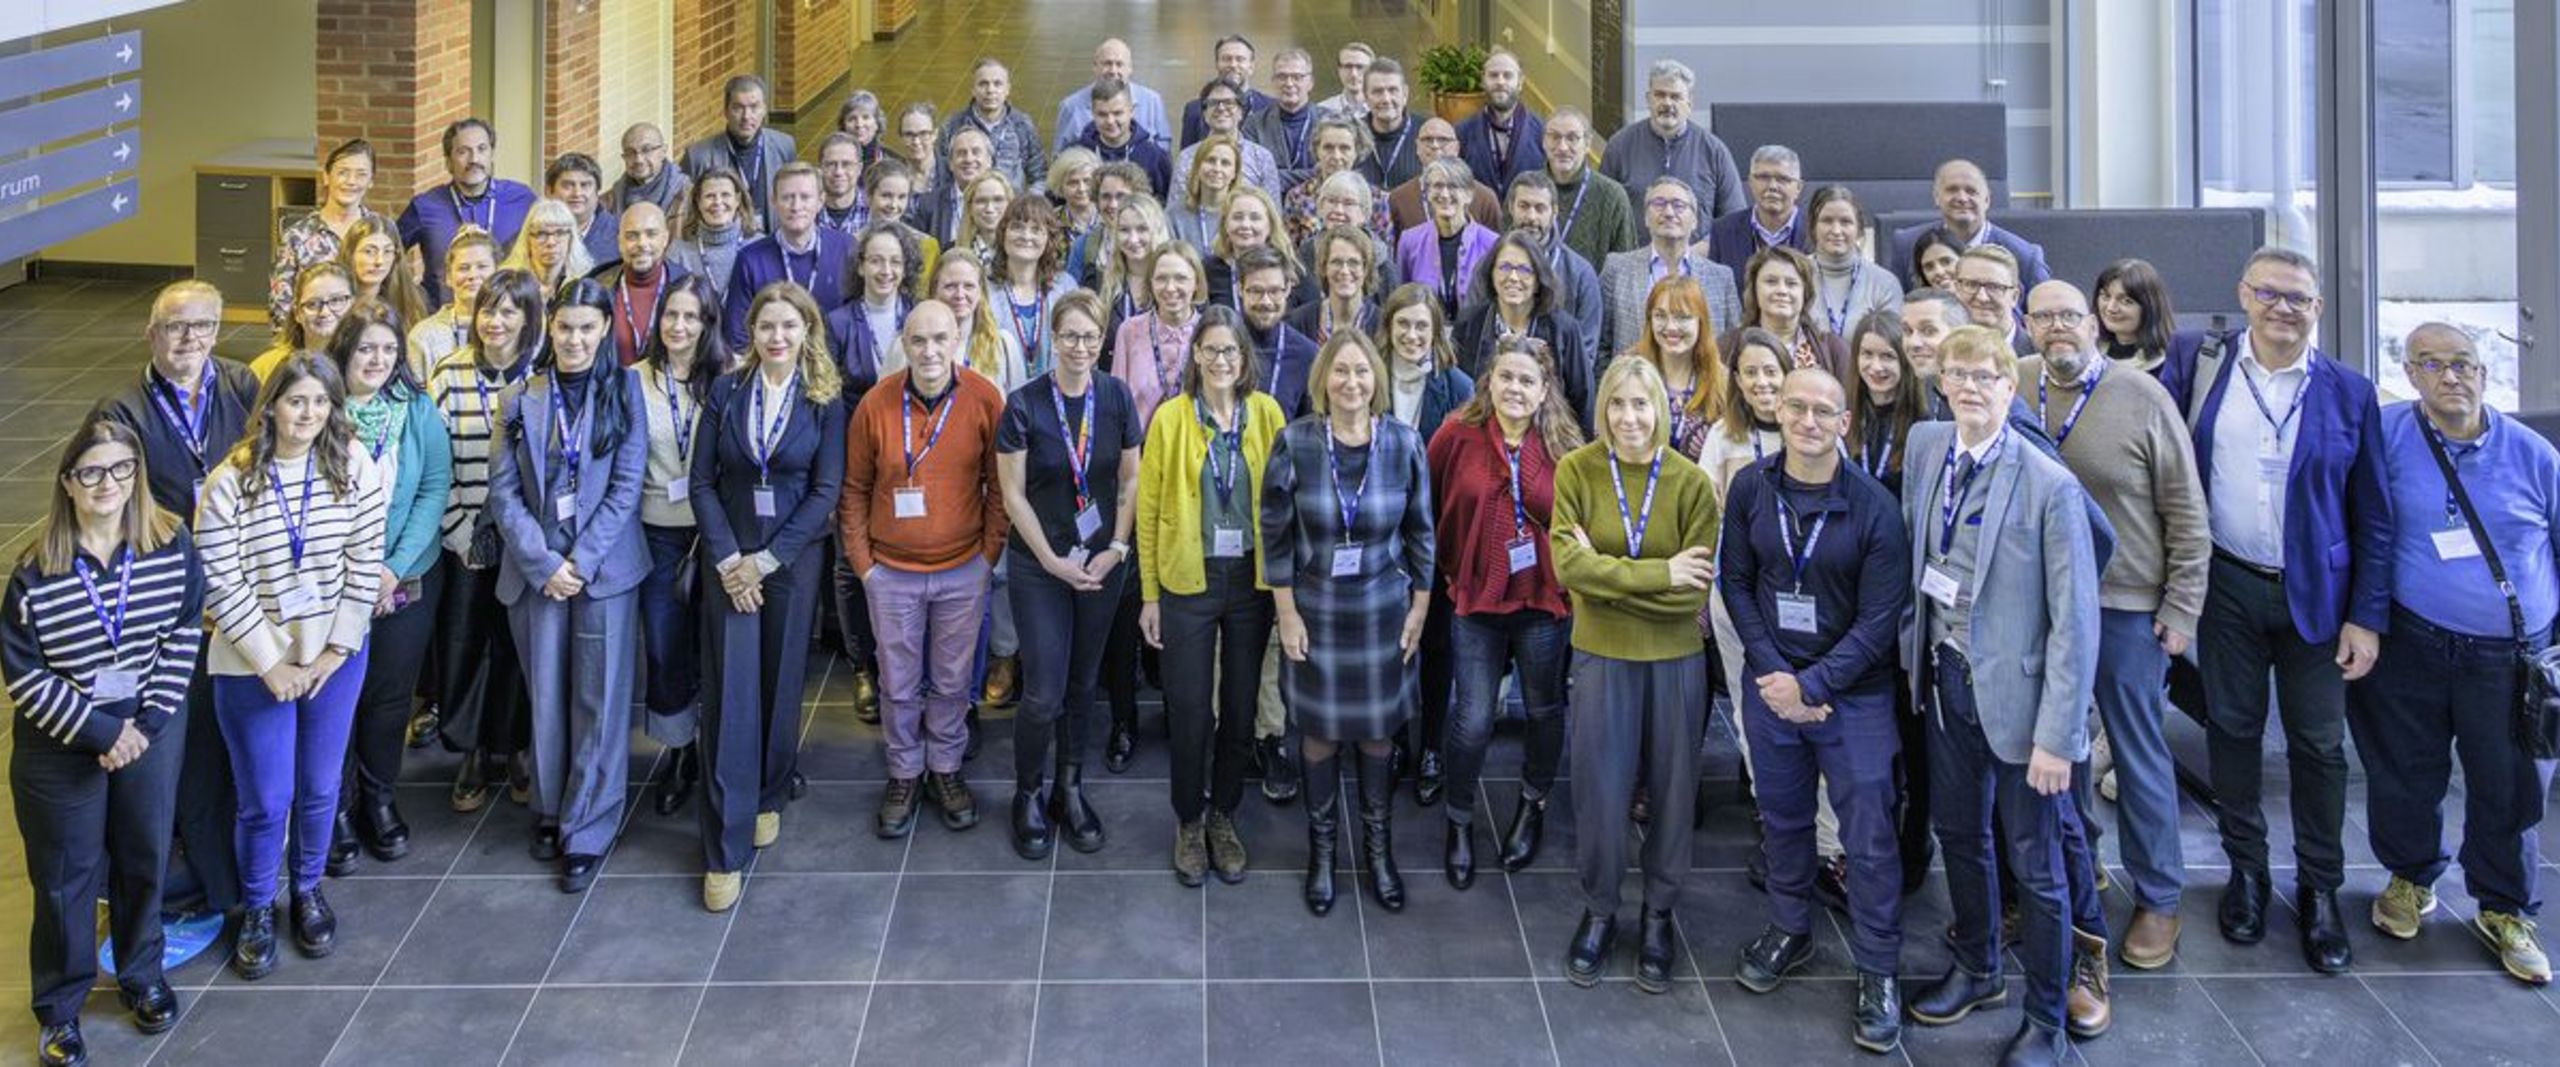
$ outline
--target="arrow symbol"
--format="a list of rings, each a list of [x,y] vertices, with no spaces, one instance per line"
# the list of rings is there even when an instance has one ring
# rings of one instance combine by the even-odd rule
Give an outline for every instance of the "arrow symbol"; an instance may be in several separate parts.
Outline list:
[[[133,54],[132,46],[128,43],[120,46],[115,54],[120,63],[130,65]]]
[[[131,109],[132,101],[130,93],[121,93],[115,102],[116,109],[120,112],[126,112]]]
[[[129,198],[120,192],[111,200],[111,206],[116,213],[120,214],[129,202]]]
[[[131,149],[129,143],[119,141],[111,156],[120,163],[125,161],[131,156]]]

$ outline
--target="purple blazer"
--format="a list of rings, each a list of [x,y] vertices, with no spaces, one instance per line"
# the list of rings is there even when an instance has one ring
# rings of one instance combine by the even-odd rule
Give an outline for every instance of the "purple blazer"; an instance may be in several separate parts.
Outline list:
[[[1427,221],[1400,233],[1396,245],[1396,261],[1404,282],[1425,284],[1435,292],[1446,292],[1441,270],[1437,233]],[[1484,258],[1490,254],[1500,238],[1494,231],[1471,221],[1460,234],[1459,276],[1455,286],[1463,294]],[[1445,316],[1454,320],[1457,308],[1444,307]]]

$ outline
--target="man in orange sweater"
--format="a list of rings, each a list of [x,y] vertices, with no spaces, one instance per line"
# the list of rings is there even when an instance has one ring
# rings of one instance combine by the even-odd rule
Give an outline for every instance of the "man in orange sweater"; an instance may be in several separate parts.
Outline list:
[[[955,832],[976,825],[977,813],[962,772],[974,656],[992,566],[1004,546],[1007,524],[996,485],[994,441],[1003,401],[995,384],[958,364],[962,332],[948,305],[927,300],[910,311],[899,337],[909,366],[882,379],[855,409],[846,437],[847,465],[840,507],[841,540],[848,562],[864,584],[878,646],[882,715],[890,779],[877,817],[879,835],[904,837],[913,827],[920,792],[941,810],[943,823]]]

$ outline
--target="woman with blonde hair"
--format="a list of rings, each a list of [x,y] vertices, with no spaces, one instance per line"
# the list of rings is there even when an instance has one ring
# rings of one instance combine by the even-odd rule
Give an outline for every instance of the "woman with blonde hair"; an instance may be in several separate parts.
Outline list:
[[[576,219],[566,204],[546,197],[539,200],[529,209],[524,226],[501,266],[524,270],[534,276],[547,296],[558,295],[569,281],[583,277],[594,265],[591,254],[577,237]]]
[[[1209,250],[1215,242],[1228,198],[1245,184],[1242,175],[1242,151],[1234,135],[1211,134],[1191,148],[1191,165],[1176,191],[1180,194],[1171,212],[1174,236],[1200,250]]]

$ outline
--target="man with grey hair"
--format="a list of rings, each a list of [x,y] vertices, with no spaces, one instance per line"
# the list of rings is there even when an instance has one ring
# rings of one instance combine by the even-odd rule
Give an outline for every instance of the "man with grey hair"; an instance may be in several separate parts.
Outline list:
[[[1093,58],[1093,81],[1060,99],[1052,132],[1052,155],[1076,144],[1093,120],[1093,89],[1106,81],[1124,82],[1134,123],[1150,134],[1160,152],[1171,151],[1171,134],[1160,93],[1133,80],[1133,56],[1126,41],[1111,37],[1096,47]]]
[[[1811,254],[1811,225],[1799,215],[1803,182],[1802,167],[1798,153],[1783,144],[1761,145],[1751,156],[1748,174],[1751,206],[1716,217],[1708,228],[1709,256],[1741,278],[1750,259],[1768,247],[1781,245]]]
[[[1272,61],[1272,81],[1275,89],[1270,106],[1246,116],[1242,128],[1245,137],[1265,147],[1278,163],[1281,183],[1274,195],[1294,187],[1315,174],[1312,138],[1321,110],[1312,100],[1314,81],[1312,58],[1305,49],[1292,46],[1278,53]]]
[[[1684,64],[1668,59],[1655,62],[1647,74],[1647,119],[1629,124],[1608,140],[1599,169],[1626,189],[1643,189],[1663,174],[1677,177],[1689,185],[1701,210],[1711,219],[1746,207],[1740,173],[1728,146],[1693,118],[1694,72]]]

